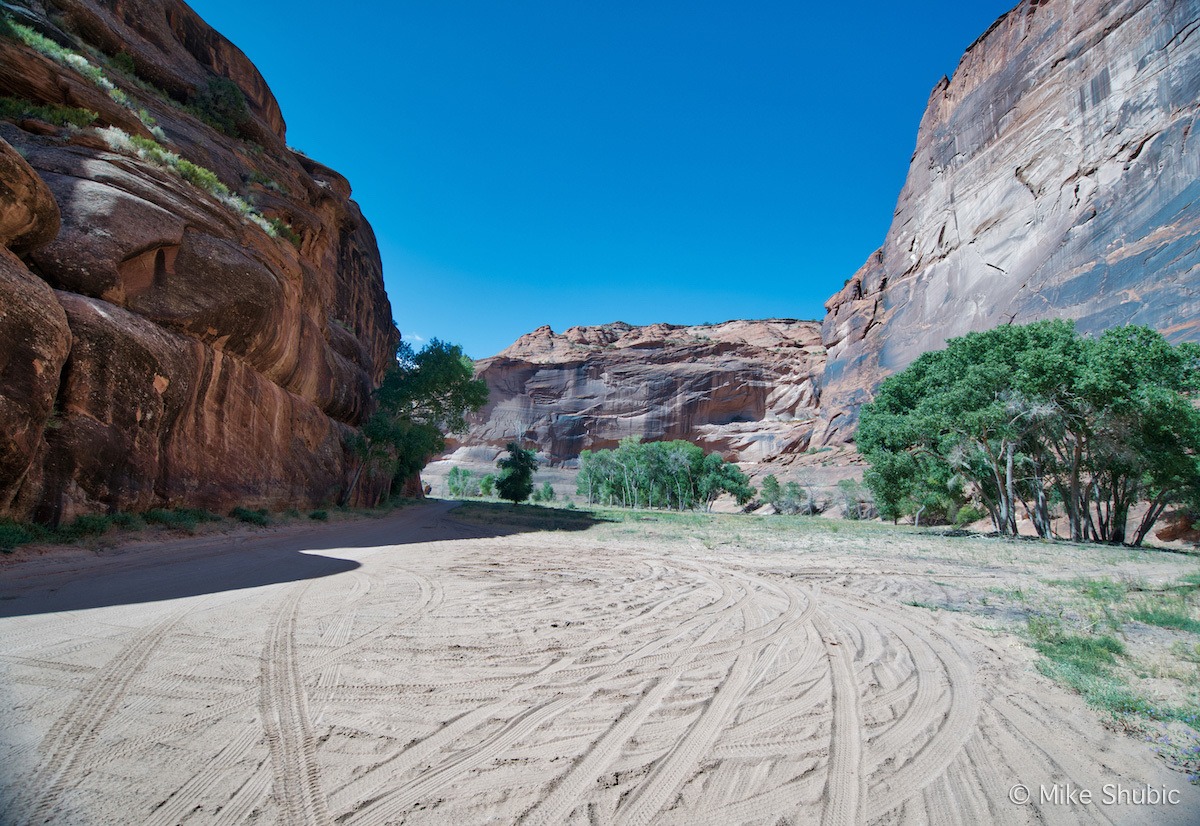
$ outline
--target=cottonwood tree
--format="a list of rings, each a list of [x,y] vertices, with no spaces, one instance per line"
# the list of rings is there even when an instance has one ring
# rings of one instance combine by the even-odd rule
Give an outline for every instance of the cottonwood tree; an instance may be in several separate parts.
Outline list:
[[[950,340],[945,350],[922,355],[909,368],[884,382],[873,402],[863,408],[856,441],[871,465],[866,476],[883,516],[893,518],[939,508],[948,512],[969,495],[979,499],[1001,534],[1016,534],[1018,513],[1024,511],[1041,537],[1052,536],[1054,506],[1062,507],[1073,541],[1125,542],[1130,513],[1139,501],[1147,504],[1146,514],[1133,531],[1133,544],[1141,544],[1156,519],[1169,504],[1195,499],[1200,491],[1200,414],[1192,403],[1200,388],[1200,347],[1193,344],[1171,345],[1159,333],[1144,327],[1113,328],[1096,340],[1079,336],[1070,322],[1050,321],[1021,326],[1007,326]]]
[[[473,362],[464,355],[460,346],[432,339],[418,353],[406,342],[401,343],[380,387],[374,392],[375,410],[349,444],[359,461],[342,500],[343,504],[351,501],[363,475],[368,471],[384,474],[389,480],[385,490],[390,494],[407,479],[421,470],[433,455],[444,449],[446,432],[460,432],[466,429],[466,416],[485,405],[488,395],[486,382],[474,378]]]

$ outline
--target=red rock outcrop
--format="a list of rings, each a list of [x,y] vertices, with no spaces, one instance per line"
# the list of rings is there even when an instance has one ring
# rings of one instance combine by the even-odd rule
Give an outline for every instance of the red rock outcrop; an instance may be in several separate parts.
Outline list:
[[[1093,332],[1124,323],[1146,324],[1179,341],[1200,339],[1200,146],[1194,133],[1200,103],[1200,3],[1165,0],[1025,0],[998,21],[967,50],[952,78],[935,86],[922,121],[908,177],[883,246],[828,302],[822,338],[830,353],[823,384],[819,443],[834,444],[851,437],[857,409],[881,379],[954,336],[999,325],[1056,317],[1076,318],[1079,330]]]
[[[472,421],[469,433],[447,446],[459,458],[490,463],[506,443],[518,437],[534,442],[546,461],[556,464],[571,463],[582,450],[613,447],[620,439],[637,435],[647,440],[688,439],[737,461],[757,461],[787,450],[804,450],[812,430],[817,401],[816,383],[825,359],[817,322],[774,319],[695,326],[661,324],[639,327],[618,323],[592,327],[574,327],[558,335],[546,326],[526,335],[497,356],[478,362],[477,373],[490,386],[490,402]]]
[[[26,118],[0,126],[0,399],[0,515],[55,521],[93,510],[142,510],[155,506],[312,505],[335,497],[346,483],[347,436],[360,420],[397,342],[375,239],[343,177],[286,146],[283,116],[266,83],[248,59],[183,3],[170,0],[44,0],[13,10],[17,20],[77,54],[120,91],[114,94],[75,64],[31,47],[20,37],[0,36],[0,96],[37,105],[83,108],[99,116],[90,128],[62,127]],[[215,78],[235,83],[249,108],[232,136],[201,117],[193,104]],[[194,167],[143,150],[151,138]],[[267,229],[270,219],[295,234],[295,243]],[[224,196],[215,180],[241,199]]]

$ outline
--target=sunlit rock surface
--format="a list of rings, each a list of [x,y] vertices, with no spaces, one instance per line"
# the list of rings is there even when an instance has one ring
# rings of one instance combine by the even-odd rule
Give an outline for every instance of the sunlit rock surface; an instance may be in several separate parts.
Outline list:
[[[774,319],[695,326],[661,324],[639,327],[621,323],[571,328],[559,335],[546,326],[524,336],[503,352],[477,364],[479,375],[487,381],[491,394],[488,406],[474,419],[468,434],[448,445],[458,458],[489,462],[508,442],[519,436],[554,464],[571,463],[583,450],[613,447],[622,437],[637,436],[648,440],[689,439],[738,461],[758,461],[788,450],[804,450],[814,425],[816,401],[815,381],[825,360],[817,322]]]
[[[829,300],[822,335],[830,354],[823,381],[819,443],[835,443],[850,437],[858,408],[882,378],[906,366],[924,351],[941,348],[947,338],[1000,325],[1054,317],[1076,318],[1080,330],[1091,333],[1128,322],[1156,327],[1175,341],[1200,339],[1200,146],[1195,130],[1200,95],[1200,1],[1130,0],[1124,2],[1027,0],[1003,17],[966,52],[952,78],[935,86],[921,125],[908,177],[882,248]]]
[[[375,239],[341,175],[286,147],[284,119],[263,78],[244,55],[181,2],[48,0],[10,8],[15,18],[90,60],[131,100],[124,106],[83,74],[10,38],[0,38],[0,96],[95,111],[100,117],[91,129],[69,129],[34,120],[0,123],[0,189],[6,196],[0,210],[0,337],[0,422],[0,514],[53,521],[86,512],[186,505],[225,509],[234,504],[278,507],[326,502],[346,485],[349,434],[362,417],[397,341]],[[139,109],[159,124],[163,148],[215,173],[226,187],[298,233],[298,244],[275,236],[192,182],[105,139],[97,128],[115,127],[146,140],[153,135]],[[217,130],[186,107],[216,77],[237,83],[250,107],[236,138]]]

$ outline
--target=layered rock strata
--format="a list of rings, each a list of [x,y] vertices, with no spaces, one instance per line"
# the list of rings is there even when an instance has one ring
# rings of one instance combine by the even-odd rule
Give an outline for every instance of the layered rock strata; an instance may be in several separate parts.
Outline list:
[[[26,36],[0,35],[0,95],[35,113],[0,123],[0,413],[0,516],[58,521],[86,512],[186,505],[204,507],[310,505],[337,497],[346,481],[347,437],[361,419],[398,339],[383,285],[379,249],[342,176],[287,147],[283,117],[265,81],[245,56],[183,3],[172,0],[44,0],[0,9],[66,51],[56,54]],[[222,131],[204,109],[206,91],[228,89],[231,81],[246,102],[240,121]],[[97,116],[89,127],[59,126],[53,112],[82,110]]]
[[[1070,317],[1088,334],[1128,322],[1156,327],[1174,341],[1200,339],[1200,138],[1195,134],[1200,103],[1200,6],[1199,0],[1026,0],[996,22],[965,54],[953,76],[935,86],[921,124],[910,170],[884,244],[829,302],[821,336],[830,354],[822,384],[820,443],[840,443],[851,436],[857,409],[881,379],[954,336],[1007,323],[1023,323],[1049,317]]]
[[[695,326],[660,324],[638,327],[622,323],[571,328],[559,335],[546,326],[526,335],[497,356],[479,362],[476,368],[491,390],[490,402],[474,419],[467,437],[448,445],[458,459],[488,462],[514,437],[535,445],[551,464],[571,463],[583,450],[612,447],[622,438],[637,436],[647,440],[689,439],[738,461],[757,461],[787,450],[804,450],[812,430],[818,401],[815,382],[824,363],[818,323],[775,319]]]

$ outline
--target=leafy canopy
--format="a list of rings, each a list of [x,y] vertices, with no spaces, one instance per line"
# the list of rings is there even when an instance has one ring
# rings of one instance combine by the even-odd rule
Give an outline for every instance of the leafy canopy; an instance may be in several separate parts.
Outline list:
[[[925,512],[949,513],[969,498],[981,501],[1000,533],[1015,534],[1019,511],[1028,515],[1040,535],[1050,536],[1058,507],[1068,519],[1072,539],[1123,543],[1130,511],[1140,501],[1149,507],[1134,533],[1138,545],[1167,504],[1194,499],[1200,489],[1200,415],[1191,401],[1200,389],[1200,347],[1192,343],[1173,346],[1154,330],[1133,326],[1111,329],[1097,339],[1081,337],[1070,322],[1058,320],[1003,327],[950,340],[945,350],[923,354],[909,368],[883,382],[874,401],[863,408],[856,441],[871,465],[866,476],[882,515],[892,518]]]

